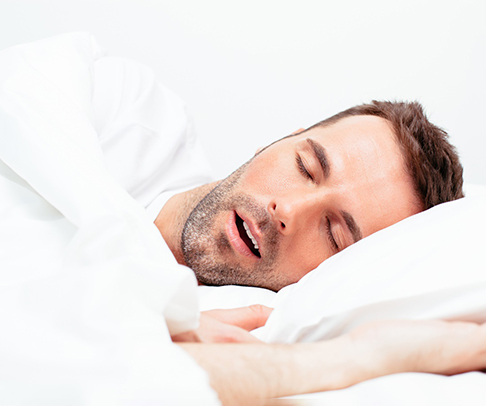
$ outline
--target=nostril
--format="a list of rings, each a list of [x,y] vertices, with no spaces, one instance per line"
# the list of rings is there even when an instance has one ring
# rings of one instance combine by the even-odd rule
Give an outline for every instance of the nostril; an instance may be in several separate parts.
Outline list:
[[[282,228],[285,228],[286,226],[282,221],[281,224]]]

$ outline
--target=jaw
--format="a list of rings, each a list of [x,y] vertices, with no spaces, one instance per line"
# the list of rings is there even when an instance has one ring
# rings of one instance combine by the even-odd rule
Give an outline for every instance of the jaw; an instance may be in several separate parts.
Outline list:
[[[184,226],[190,214],[200,201],[218,185],[220,181],[215,182],[203,185],[185,192],[179,193],[171,197],[162,208],[154,222],[175,258],[179,264],[186,265],[183,256],[181,245],[181,237]]]

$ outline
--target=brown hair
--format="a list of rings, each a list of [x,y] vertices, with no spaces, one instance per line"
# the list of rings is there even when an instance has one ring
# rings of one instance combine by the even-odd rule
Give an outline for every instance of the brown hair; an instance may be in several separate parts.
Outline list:
[[[448,134],[442,129],[429,122],[419,102],[403,102],[373,101],[369,104],[365,104],[352,107],[316,124],[310,128],[330,125],[346,117],[361,115],[377,116],[387,120],[391,123],[395,133],[397,141],[405,159],[405,165],[414,183],[416,192],[423,204],[423,209],[425,210],[441,203],[464,197],[462,188],[463,184],[463,169],[456,150],[448,141]]]

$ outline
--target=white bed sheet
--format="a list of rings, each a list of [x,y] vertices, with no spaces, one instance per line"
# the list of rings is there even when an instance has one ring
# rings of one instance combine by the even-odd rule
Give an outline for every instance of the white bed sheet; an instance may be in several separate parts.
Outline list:
[[[283,406],[291,406],[294,400],[297,406],[322,406],[326,405],[349,406],[429,406],[433,405],[448,406],[466,405],[471,406],[483,406],[486,398],[486,378],[482,372],[471,372],[448,377],[438,375],[418,373],[405,373],[386,376],[363,382],[347,389],[295,396],[285,398]]]
[[[0,211],[0,326],[0,403],[7,405],[47,404],[52,405],[91,405],[166,404],[183,405],[196,402],[220,404],[205,372],[183,351],[171,342],[169,331],[175,332],[196,326],[198,316],[195,277],[191,271],[178,265],[142,206],[126,192],[107,170],[95,127],[92,100],[94,63],[105,55],[89,34],[74,33],[12,48],[0,52]],[[163,114],[163,105],[152,105],[152,114]]]

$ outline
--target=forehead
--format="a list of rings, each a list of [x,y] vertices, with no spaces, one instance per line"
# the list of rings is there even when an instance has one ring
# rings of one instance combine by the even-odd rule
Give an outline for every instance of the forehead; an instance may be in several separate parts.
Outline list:
[[[382,118],[374,116],[350,116],[342,119],[333,124],[317,127],[301,134],[300,138],[310,137],[327,144],[332,144],[335,148],[341,145],[345,148],[356,153],[365,152],[372,152],[384,155],[392,153],[395,156],[401,156],[393,129],[390,122]]]
[[[314,128],[298,135],[295,140],[297,144],[305,142],[309,138],[317,142],[325,148],[330,158],[336,176],[341,174],[345,177],[342,181],[363,180],[363,175],[367,175],[370,181],[376,178],[406,178],[404,159],[397,142],[396,137],[391,125],[387,120],[373,116],[353,116],[344,118],[333,124]]]
[[[420,211],[420,204],[416,196],[411,179],[407,172],[404,160],[391,125],[387,120],[373,116],[354,116],[345,118],[331,125],[315,128],[298,135],[295,140],[297,146],[310,138],[322,145],[326,150],[331,168],[331,174],[328,185],[339,199],[338,203],[351,212],[360,222],[366,236]]]

